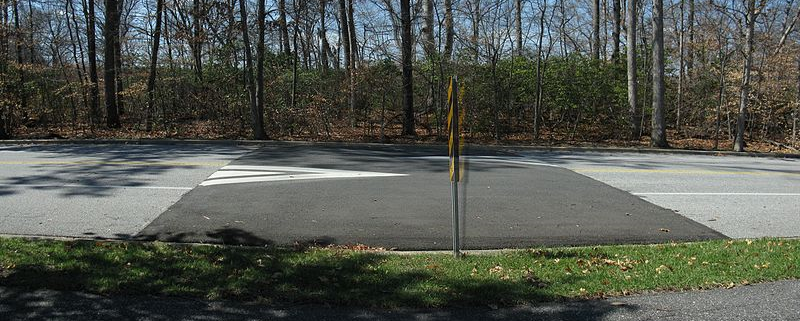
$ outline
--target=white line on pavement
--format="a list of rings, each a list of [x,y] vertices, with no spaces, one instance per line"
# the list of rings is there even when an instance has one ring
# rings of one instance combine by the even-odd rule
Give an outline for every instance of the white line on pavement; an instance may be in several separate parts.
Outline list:
[[[685,193],[677,192],[673,193],[667,192],[666,193],[652,192],[638,193],[634,192],[633,195],[639,195],[643,196],[654,195],[671,195],[684,196],[682,195],[691,196],[800,196],[800,193]]]
[[[287,181],[321,179],[347,178],[388,177],[407,176],[407,174],[401,174],[357,171],[311,168],[301,167],[267,166],[229,165],[222,168],[200,184],[200,186],[210,186],[243,183],[264,182]]]
[[[514,164],[535,166],[558,167],[560,168],[561,166],[546,163],[525,161],[521,160],[516,160],[522,158],[510,157],[484,156],[462,156],[460,157],[470,161],[498,162]],[[407,157],[413,159],[436,160],[449,160],[449,156],[420,156],[416,157]]]

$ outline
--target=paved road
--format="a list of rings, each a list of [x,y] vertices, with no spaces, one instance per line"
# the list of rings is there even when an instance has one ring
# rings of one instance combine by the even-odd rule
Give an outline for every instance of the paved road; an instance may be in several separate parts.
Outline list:
[[[218,145],[94,145],[0,146],[0,234],[154,238],[173,240],[260,244],[269,242],[290,243],[295,241],[354,242],[405,249],[444,249],[450,246],[449,185],[443,148],[366,145],[275,144],[260,149]],[[800,160],[713,156],[537,152],[523,149],[495,148],[471,148],[467,184],[461,191],[466,195],[465,246],[469,248],[509,247],[530,245],[653,242],[721,237],[716,231],[731,237],[798,236],[800,225]]]
[[[212,173],[232,160],[246,153],[246,149],[224,146],[182,145],[74,145],[0,146],[0,234],[46,235],[90,237],[127,237],[137,233],[165,210]]]
[[[545,153],[520,150],[518,153],[531,160],[562,166],[639,196],[648,201],[668,209],[676,210],[681,214],[733,238],[752,238],[772,236],[787,237],[800,237],[800,159],[755,158],[751,157],[683,155],[662,155],[623,153]]]
[[[314,321],[337,320],[429,320],[547,320],[560,321],[583,320],[610,321],[635,320],[734,320],[738,321],[757,320],[787,321],[800,319],[800,308],[796,305],[800,300],[800,281],[784,281],[751,286],[695,292],[650,294],[602,300],[539,304],[492,310],[488,307],[465,307],[442,309],[417,309],[379,310],[350,307],[294,306],[268,306],[230,302],[218,302],[190,299],[173,298],[116,296],[106,297],[83,293],[63,292],[46,290],[28,291],[22,289],[0,287],[0,319],[11,321],[18,320],[136,320],[140,321],[159,320],[309,320]]]
[[[451,248],[451,210],[446,151],[439,147],[369,146],[305,146],[277,145],[259,149],[236,160],[186,195],[139,234],[139,238],[177,241],[257,244],[304,242],[346,244],[358,243],[381,247],[409,250]],[[653,205],[623,191],[557,166],[529,161],[500,149],[473,149],[468,157],[468,175],[464,190],[466,196],[463,246],[468,249],[506,248],[536,246],[666,242],[673,240],[700,240],[723,236],[682,216]]]

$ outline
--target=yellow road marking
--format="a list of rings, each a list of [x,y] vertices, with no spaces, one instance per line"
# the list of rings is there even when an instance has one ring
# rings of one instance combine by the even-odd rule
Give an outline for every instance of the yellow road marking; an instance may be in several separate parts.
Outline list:
[[[784,172],[756,171],[733,171],[711,170],[692,170],[688,169],[684,170],[680,169],[640,169],[618,168],[569,168],[573,171],[583,173],[652,173],[675,174],[706,175],[742,175],[765,176],[800,175],[800,173]]]
[[[149,161],[70,161],[41,161],[38,160],[34,161],[0,161],[0,165],[106,165],[129,166],[161,166],[184,167],[219,167],[227,165],[227,162],[171,162]]]

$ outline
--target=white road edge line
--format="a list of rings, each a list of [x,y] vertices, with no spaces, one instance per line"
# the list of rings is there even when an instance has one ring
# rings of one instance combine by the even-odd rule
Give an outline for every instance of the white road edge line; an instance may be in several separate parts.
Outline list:
[[[513,159],[519,157],[508,157],[486,156],[462,156],[461,158],[471,161],[477,161],[498,162],[524,165],[553,167],[562,168],[562,166],[545,163],[517,160]],[[450,156],[419,156],[415,157],[406,157],[412,159],[437,160],[448,160]]]
[[[191,187],[184,187],[162,186],[132,186],[110,185],[91,185],[69,184],[49,184],[0,184],[0,187],[15,187],[38,188],[103,188],[126,189],[139,189],[162,190],[191,190]]]
[[[800,193],[712,193],[689,193],[677,192],[673,193],[667,192],[664,193],[654,192],[638,193],[634,192],[633,195],[639,195],[643,196],[654,195],[673,195],[680,196],[684,195],[689,196],[800,196]]]

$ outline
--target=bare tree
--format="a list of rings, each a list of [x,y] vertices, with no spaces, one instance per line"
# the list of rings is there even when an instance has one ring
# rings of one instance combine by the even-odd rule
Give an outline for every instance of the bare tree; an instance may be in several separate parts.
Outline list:
[[[192,14],[193,20],[193,35],[191,45],[192,43],[192,53],[194,60],[195,73],[198,80],[202,80],[203,76],[202,65],[202,49],[203,45],[202,36],[203,19],[204,13],[202,0],[193,0]]]
[[[158,52],[160,43],[161,29],[161,23],[164,4],[164,0],[156,0],[156,18],[155,27],[153,35],[150,66],[149,67],[149,72],[147,84],[147,104],[145,126],[147,131],[152,131],[152,120],[154,108],[154,97],[156,74],[157,70]]]
[[[739,110],[737,122],[737,128],[734,143],[734,151],[743,152],[746,145],[744,137],[745,126],[747,119],[748,108],[750,88],[750,78],[753,60],[754,28],[758,12],[756,8],[755,0],[748,0],[746,5],[747,7],[745,17],[746,28],[745,37],[745,53],[744,51],[745,59],[740,94]]]
[[[452,4],[452,0],[444,0],[445,20],[444,18],[445,30],[445,40],[444,51],[443,55],[445,60],[449,61],[452,57],[454,38],[453,12]]]
[[[412,45],[411,22],[411,15],[410,0],[400,0],[402,32],[402,46],[401,50],[402,54],[403,94],[403,109],[404,113],[403,122],[403,135],[415,136],[415,124],[413,100],[412,57]]]
[[[323,73],[326,73],[329,67],[328,56],[328,52],[330,50],[327,37],[326,22],[325,20],[326,16],[326,8],[327,0],[320,0],[319,3],[320,25],[319,29],[320,47],[320,62],[322,69]]]
[[[676,111],[676,126],[675,128],[676,132],[680,133],[681,127],[681,114],[684,96],[685,64],[684,46],[685,41],[684,38],[685,34],[684,17],[684,12],[685,0],[680,0],[679,9],[679,21],[676,25],[678,36],[678,52],[679,58],[678,83]]]
[[[612,0],[613,27],[612,30],[612,59],[614,62],[618,62],[620,55],[620,45],[621,17],[621,5],[620,0]]]
[[[264,127],[264,119],[265,99],[264,95],[265,89],[264,81],[265,55],[265,23],[266,17],[265,0],[258,0],[257,11],[257,22],[258,36],[256,50],[256,108],[254,121],[257,123],[260,128],[259,139],[266,139],[267,137]]]
[[[434,35],[434,9],[433,0],[425,0],[424,5],[424,12],[423,16],[424,26],[422,30],[423,38],[423,46],[425,53],[428,57],[432,57],[436,50]]]
[[[244,46],[245,58],[245,84],[247,88],[249,96],[249,102],[251,111],[253,135],[254,139],[261,140],[267,137],[263,127],[263,113],[259,112],[256,93],[256,90],[253,77],[253,61],[251,44],[249,36],[247,18],[246,0],[240,0],[240,13],[242,33],[242,37]]]
[[[88,0],[87,5],[84,9],[87,21],[87,52],[89,64],[90,96],[90,119],[93,124],[99,123],[100,119],[98,74],[97,70],[96,37],[96,24],[95,5],[94,0]]]
[[[626,21],[627,25],[627,34],[626,38],[627,46],[627,69],[628,91],[629,119],[631,128],[631,139],[638,140],[641,131],[637,105],[637,92],[638,88],[637,71],[637,53],[636,49],[637,21],[638,16],[637,9],[637,0],[628,0],[627,17]]]
[[[344,47],[343,60],[345,68],[349,71],[351,67],[350,64],[351,51],[349,33],[349,27],[346,0],[339,0],[339,15],[340,41],[342,46]]]
[[[687,20],[688,18],[687,24],[688,42],[686,46],[687,51],[686,66],[687,72],[691,78],[694,62],[694,35],[695,13],[695,0],[689,0],[689,10]]]
[[[664,74],[664,56],[663,13],[663,0],[653,0],[653,11],[652,15],[653,23],[653,47],[652,51],[653,57],[653,101],[652,103],[653,109],[651,139],[651,144],[656,147],[663,148],[669,147],[667,142],[665,121],[664,114],[664,97],[665,93]]]
[[[26,75],[25,70],[22,66],[24,62],[23,57],[23,47],[22,49],[23,42],[20,38],[22,37],[22,30],[20,24],[20,18],[18,4],[18,0],[12,0],[13,4],[13,13],[15,24],[15,44],[17,63],[19,66],[19,76],[18,89],[20,100],[20,108],[23,112],[27,112],[28,106],[27,93],[25,89]]]
[[[600,0],[594,0],[593,5],[593,25],[592,34],[593,38],[592,49],[592,55],[593,59],[598,60],[600,59],[600,49],[601,45],[600,40]]]
[[[285,0],[278,0],[278,8],[279,18],[278,22],[279,26],[281,42],[281,47],[286,57],[286,59],[290,59],[291,54],[291,50],[289,36],[287,18],[286,7]]]
[[[118,0],[105,0],[105,22],[103,30],[104,38],[104,86],[106,117],[106,124],[108,128],[121,128],[118,110],[117,99],[117,90],[116,81],[117,73],[115,61],[116,49],[116,44],[119,40],[119,20],[120,16]]]
[[[538,141],[540,132],[540,127],[543,91],[543,85],[544,85],[542,72],[543,58],[543,52],[542,48],[543,44],[543,38],[545,31],[545,16],[547,9],[547,2],[543,1],[539,21],[539,32],[537,41],[536,74],[536,82],[537,88],[533,116],[533,139]]]
[[[355,26],[355,18],[354,13],[353,0],[347,0],[348,4],[348,34],[349,32],[348,38],[350,42],[350,55],[351,53],[350,62],[352,68],[356,68],[359,55],[358,52],[358,43],[356,31]]]
[[[523,41],[522,18],[522,13],[523,9],[522,4],[522,0],[515,0],[515,25],[516,35],[515,33],[516,39],[516,48],[519,54],[523,54]]]

